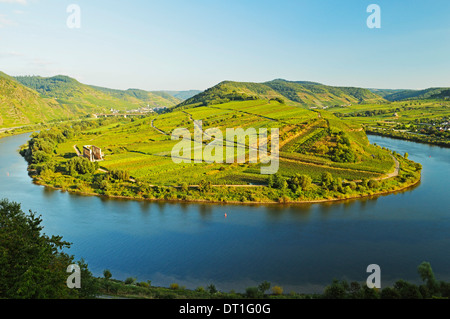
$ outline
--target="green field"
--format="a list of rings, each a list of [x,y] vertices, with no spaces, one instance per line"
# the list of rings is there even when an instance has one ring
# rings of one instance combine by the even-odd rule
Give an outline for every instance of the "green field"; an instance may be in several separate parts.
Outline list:
[[[343,121],[327,111],[310,110],[276,101],[253,100],[249,101],[237,101],[214,105],[176,109],[168,113],[140,118],[114,118],[83,121],[37,133],[22,152],[29,163],[35,182],[80,193],[148,199],[220,201],[231,202],[272,202],[309,201],[351,198],[382,192],[387,192],[414,184],[420,176],[420,167],[398,155],[396,160],[402,163],[400,172],[395,169],[394,155],[390,151],[370,144],[360,125]],[[251,139],[258,129],[279,129],[280,151],[276,175],[263,175],[260,169],[269,163],[249,162],[249,157],[255,144],[249,145]],[[190,152],[175,155],[179,158],[190,160],[177,164],[172,157],[173,148],[179,144],[180,140],[171,140],[174,129],[185,128],[189,134]],[[219,143],[214,152],[219,152],[215,161],[203,161],[196,163],[192,160],[197,151],[205,149],[211,141],[206,137],[213,128],[223,136],[215,136],[214,142]],[[256,130],[245,138],[245,160],[238,163],[234,148],[243,141],[231,140],[225,133],[229,129]],[[101,148],[105,159],[95,164],[77,156],[85,145],[94,145]],[[193,125],[202,121],[203,144],[194,141],[194,132],[200,130]],[[272,142],[269,134],[266,146],[271,150]]]
[[[339,107],[329,108],[328,111],[333,113],[348,123],[357,123],[365,127],[366,132],[381,135],[444,146],[450,146],[450,102],[443,100],[411,100],[407,101],[401,101],[382,104],[353,105],[346,107]]]

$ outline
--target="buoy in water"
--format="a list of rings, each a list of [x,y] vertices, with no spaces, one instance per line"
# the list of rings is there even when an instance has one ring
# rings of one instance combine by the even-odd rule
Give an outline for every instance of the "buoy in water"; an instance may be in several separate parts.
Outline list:
[[[227,214],[225,213],[224,217],[225,215],[225,218],[227,218]]]

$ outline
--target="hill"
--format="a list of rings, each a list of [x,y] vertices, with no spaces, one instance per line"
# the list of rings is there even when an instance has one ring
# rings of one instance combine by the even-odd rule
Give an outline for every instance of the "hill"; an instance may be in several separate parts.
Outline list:
[[[46,98],[52,98],[57,99],[60,104],[70,107],[75,111],[85,113],[93,112],[97,109],[109,110],[112,109],[124,111],[148,106],[155,107],[169,107],[178,104],[179,100],[167,94],[162,93],[158,94],[141,90],[133,89],[123,91],[104,88],[83,84],[72,78],[60,75],[48,78],[36,76],[19,76],[14,78],[20,83],[36,91]]]
[[[135,107],[137,106],[142,107],[150,106],[151,107],[171,107],[179,104],[182,100],[174,96],[163,91],[148,91],[137,89],[119,90],[100,87],[91,85],[92,88],[102,92],[110,96],[131,104]]]
[[[197,90],[190,90],[186,91],[162,91],[182,101],[184,101],[202,92],[203,91]]]
[[[309,107],[324,107],[340,105],[367,103],[376,103],[387,102],[383,98],[367,89],[350,87],[337,87],[327,86],[319,83],[302,81],[289,81],[279,79],[262,83],[240,82],[225,81],[185,101],[179,105],[181,107],[191,105],[210,105],[224,103],[231,101],[260,100],[272,100],[276,99],[291,105],[299,105]]]
[[[422,100],[429,99],[450,99],[450,88],[429,88],[422,90],[393,90],[373,89],[369,89],[374,93],[378,94],[387,100],[392,102],[396,101],[400,101],[414,99]]]
[[[44,98],[36,91],[26,87],[17,81],[12,77],[0,71],[0,127],[14,127],[44,122],[59,119],[66,119],[72,117],[75,113],[70,109],[58,103],[55,99],[49,98]]]

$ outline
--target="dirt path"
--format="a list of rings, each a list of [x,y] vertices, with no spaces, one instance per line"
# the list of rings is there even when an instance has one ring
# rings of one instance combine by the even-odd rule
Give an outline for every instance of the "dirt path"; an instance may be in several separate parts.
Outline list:
[[[394,172],[387,175],[379,179],[379,180],[383,180],[398,176],[400,171],[400,165],[399,161],[394,157],[396,156],[391,155],[395,163],[395,168]]]
[[[154,126],[154,120],[156,119],[152,119],[151,123],[151,127],[158,131],[159,132],[165,135],[169,135],[169,134]]]

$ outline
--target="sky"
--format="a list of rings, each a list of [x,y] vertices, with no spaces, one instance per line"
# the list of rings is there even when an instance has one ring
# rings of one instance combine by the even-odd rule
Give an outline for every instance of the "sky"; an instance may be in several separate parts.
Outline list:
[[[10,75],[38,75],[42,76],[67,75],[83,83],[118,89],[137,88],[147,90],[204,90],[224,80],[262,82],[280,78],[295,81],[314,81],[329,85],[390,89],[422,89],[430,87],[450,87],[450,0],[409,1],[393,0],[307,0],[110,0],[0,0],[0,70]],[[366,12],[370,4],[377,4],[380,9],[380,28],[369,28],[366,21],[373,12]],[[74,3],[80,10],[78,15],[68,9]],[[80,22],[74,29],[69,22]]]

